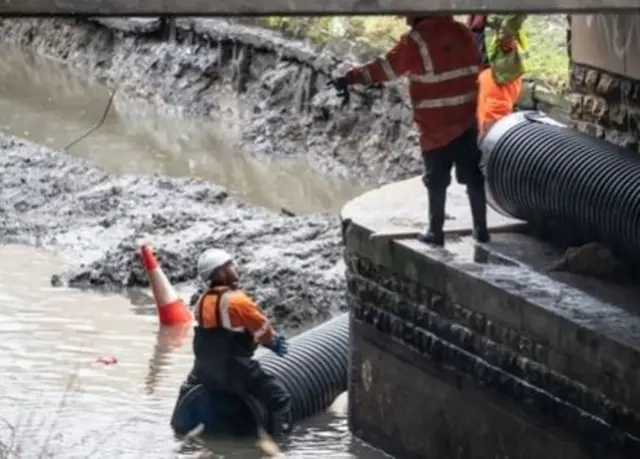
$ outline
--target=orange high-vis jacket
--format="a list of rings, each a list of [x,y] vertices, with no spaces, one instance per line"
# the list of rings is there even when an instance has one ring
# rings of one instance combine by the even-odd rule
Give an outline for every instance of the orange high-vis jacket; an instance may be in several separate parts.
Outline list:
[[[479,138],[483,138],[494,123],[512,113],[521,95],[523,81],[523,77],[518,77],[503,84],[497,84],[493,77],[492,69],[490,68],[480,73],[478,80],[479,90],[477,112],[478,134]]]
[[[204,293],[195,310],[195,318],[198,324],[204,328],[211,328],[222,327],[233,332],[242,333],[249,332],[254,338],[255,342],[262,344],[270,344],[274,338],[275,332],[266,316],[252,299],[243,292],[238,290],[220,289],[220,295],[213,295],[208,292]]]
[[[406,35],[402,36],[396,46],[386,54],[362,66],[350,70],[345,76],[348,84],[374,84],[389,81],[405,75],[409,81],[409,89],[415,122],[419,130],[421,149],[425,152],[448,144],[473,125],[475,118],[477,90],[477,79],[481,62],[473,34],[464,24],[457,22],[450,16],[440,16],[419,20]]]

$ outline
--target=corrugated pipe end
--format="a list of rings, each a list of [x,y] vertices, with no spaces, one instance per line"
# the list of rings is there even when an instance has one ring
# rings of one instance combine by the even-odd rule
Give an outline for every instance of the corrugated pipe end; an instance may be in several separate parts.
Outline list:
[[[482,153],[481,167],[485,178],[485,187],[487,203],[493,210],[509,218],[516,218],[512,211],[505,208],[495,200],[490,183],[491,178],[487,167],[492,153],[506,134],[518,125],[529,122],[534,122],[561,127],[569,129],[568,126],[554,120],[544,113],[539,111],[526,111],[524,110],[515,112],[501,119],[492,126],[480,143],[480,149]]]
[[[638,153],[574,130],[538,112],[518,112],[506,117],[495,124],[480,145],[483,154],[482,163],[489,205],[499,213],[528,222],[532,230],[546,239],[565,245],[581,245],[588,242],[599,243],[612,251],[621,259],[636,265],[640,260],[640,157]]]

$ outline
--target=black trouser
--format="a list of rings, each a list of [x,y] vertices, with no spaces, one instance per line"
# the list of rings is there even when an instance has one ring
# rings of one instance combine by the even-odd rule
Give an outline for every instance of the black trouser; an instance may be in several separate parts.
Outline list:
[[[458,182],[467,186],[467,190],[473,222],[473,234],[477,241],[484,242],[489,241],[486,216],[486,203],[484,187],[484,178],[481,168],[481,153],[477,141],[477,132],[475,124],[461,135],[445,146],[422,153],[425,166],[425,173],[423,177],[423,182],[428,191],[429,211],[429,228],[427,232],[421,239],[425,242],[441,245],[445,242],[443,230],[445,215],[446,192],[451,180],[451,170],[455,165],[456,177]]]
[[[291,395],[278,379],[266,373],[257,361],[247,358],[233,359],[226,367],[226,377],[220,378],[207,377],[208,372],[204,371],[203,366],[196,364],[190,375],[190,383],[201,383],[208,389],[212,391],[227,391],[237,394],[242,397],[249,395],[259,401],[268,412],[267,428],[271,434],[280,434],[289,429],[291,422],[290,417]]]
[[[481,155],[477,140],[477,129],[475,124],[466,131],[447,145],[424,152],[422,156],[425,166],[425,173],[423,177],[423,182],[428,191],[439,191],[446,190],[451,181],[451,172],[454,165],[458,183],[466,185],[470,188],[484,188],[484,178],[480,167]]]
[[[268,430],[273,434],[280,434],[289,429],[291,424],[290,414],[291,404],[291,395],[279,380],[265,372],[258,362],[252,361],[256,365],[252,365],[245,383],[244,391],[260,401],[265,407],[269,413]]]

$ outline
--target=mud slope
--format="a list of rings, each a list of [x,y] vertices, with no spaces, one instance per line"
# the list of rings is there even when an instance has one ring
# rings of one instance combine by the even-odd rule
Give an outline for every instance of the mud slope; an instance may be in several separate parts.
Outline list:
[[[144,238],[156,247],[165,271],[173,282],[191,281],[195,276],[195,261],[200,251],[211,245],[222,245],[236,255],[243,273],[243,284],[274,316],[291,324],[327,317],[332,311],[343,306],[343,291],[339,223],[337,217],[322,215],[298,217],[281,216],[232,199],[223,189],[200,180],[106,175],[85,161],[15,138],[0,134],[0,241],[36,244],[60,251],[79,265],[75,268],[61,275],[57,281],[75,286],[121,287],[147,284],[137,253],[138,242]]]
[[[335,56],[315,50],[302,43],[288,40],[274,32],[215,19],[103,19],[91,21],[52,19],[0,19],[0,40],[19,44],[45,55],[65,60],[82,74],[98,78],[113,85],[118,82],[120,90],[185,114],[217,118],[241,130],[241,148],[252,154],[279,155],[304,155],[316,170],[354,179],[383,182],[415,175],[421,168],[417,158],[418,150],[408,108],[397,87],[382,91],[371,89],[354,96],[349,107],[342,109],[334,90],[327,87],[328,75],[343,63]]]

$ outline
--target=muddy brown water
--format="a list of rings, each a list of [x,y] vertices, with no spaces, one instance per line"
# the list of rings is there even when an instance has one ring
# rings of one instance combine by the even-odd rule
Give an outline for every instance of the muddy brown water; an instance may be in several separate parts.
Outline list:
[[[117,457],[121,458],[218,457],[258,458],[260,453],[251,441],[219,443],[205,448],[186,448],[174,440],[168,424],[179,385],[191,365],[190,329],[186,336],[159,334],[152,305],[135,305],[124,296],[100,294],[50,287],[50,278],[66,260],[40,249],[21,246],[0,246],[0,395],[0,457]],[[337,211],[345,201],[363,191],[359,186],[320,177],[300,163],[280,161],[260,162],[229,148],[235,134],[229,126],[190,123],[159,115],[149,104],[125,105],[116,99],[117,110],[112,111],[101,129],[72,149],[71,153],[93,161],[111,173],[157,173],[174,176],[198,176],[226,186],[231,193],[255,204],[273,208],[285,207],[295,211]],[[89,130],[101,116],[109,96],[107,89],[71,76],[63,65],[7,48],[0,50],[0,129],[59,149]],[[332,410],[300,425],[283,447],[289,457],[377,458],[386,456],[358,442],[348,432],[345,407],[340,402]],[[95,361],[101,357],[115,357],[117,363],[110,365]],[[10,447],[13,453],[7,456],[5,448]]]
[[[88,137],[70,148],[70,154],[89,159],[109,173],[157,174],[178,177],[199,177],[226,187],[230,193],[251,203],[273,209],[286,208],[295,212],[338,212],[344,203],[366,190],[363,186],[349,181],[324,177],[311,169],[304,160],[277,158],[255,158],[241,152],[233,146],[238,138],[239,110],[236,101],[230,100],[224,112],[213,122],[183,120],[160,112],[153,104],[139,100],[123,99],[117,91],[113,105],[101,127]],[[64,63],[35,55],[4,44],[0,49],[0,129],[33,141],[61,150],[94,127],[102,117],[110,96],[110,90],[94,82],[89,82],[71,73]]]
[[[190,329],[184,335],[159,333],[152,306],[135,306],[123,296],[98,294],[50,287],[49,278],[65,260],[39,249],[20,246],[0,246],[0,335],[0,440],[5,446],[12,443],[17,455],[0,457],[44,457],[88,457],[149,458],[192,457],[223,457],[256,458],[261,456],[251,440],[206,445],[205,453],[201,447],[186,448],[174,440],[168,424],[178,387],[191,366]],[[352,438],[348,431],[345,405],[339,400],[330,411],[299,425],[283,447],[288,457],[381,458],[385,456]],[[117,358],[117,363],[111,365],[97,362],[100,357]]]

